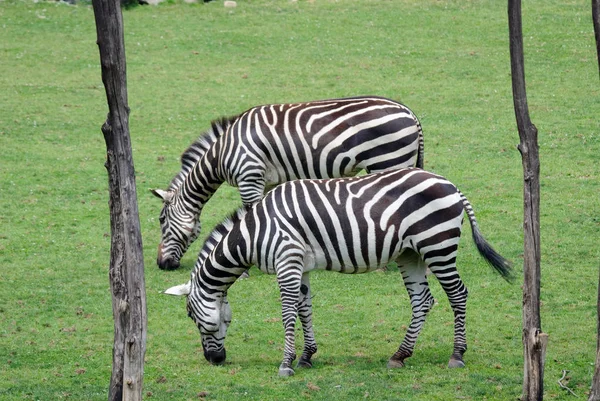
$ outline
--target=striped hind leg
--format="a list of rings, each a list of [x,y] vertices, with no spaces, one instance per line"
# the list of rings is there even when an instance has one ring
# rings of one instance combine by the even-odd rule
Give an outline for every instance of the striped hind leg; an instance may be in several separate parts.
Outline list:
[[[283,253],[283,259],[276,263],[276,271],[278,284],[280,289],[282,312],[282,320],[285,338],[284,351],[282,362],[279,368],[279,376],[292,376],[294,372],[292,364],[296,358],[295,345],[295,325],[298,318],[298,311],[301,306],[307,311],[306,306],[301,304],[301,292],[303,277],[303,260],[304,254],[303,250],[293,246],[282,246],[282,248],[287,248]]]
[[[303,352],[298,362],[297,367],[303,367],[308,368],[312,367],[311,357],[317,352],[317,346],[314,335],[312,317],[312,303],[310,289],[309,273],[305,273],[302,277],[300,292],[300,296],[298,304],[298,315],[302,326],[304,338],[304,347]]]
[[[435,275],[446,294],[454,314],[454,348],[448,364],[449,368],[464,367],[463,356],[467,349],[465,320],[466,322],[466,305],[468,294],[468,290],[458,274],[455,263],[456,247],[453,249],[446,249],[451,251],[445,256],[437,256],[434,261],[433,258],[425,259],[431,272]]]
[[[417,253],[411,250],[406,250],[397,261],[406,288],[409,295],[412,309],[411,321],[406,334],[398,350],[388,361],[388,368],[396,368],[404,366],[404,360],[412,355],[419,334],[424,324],[426,317],[434,302],[434,300],[429,288],[425,272],[426,272],[425,264]]]

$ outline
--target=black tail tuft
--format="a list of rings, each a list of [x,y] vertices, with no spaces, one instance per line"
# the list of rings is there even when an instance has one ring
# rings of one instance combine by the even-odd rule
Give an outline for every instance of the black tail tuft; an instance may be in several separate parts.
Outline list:
[[[512,263],[503,257],[496,251],[493,248],[485,239],[475,224],[472,228],[473,239],[480,254],[505,280],[511,283],[514,282],[515,277],[512,267]]]

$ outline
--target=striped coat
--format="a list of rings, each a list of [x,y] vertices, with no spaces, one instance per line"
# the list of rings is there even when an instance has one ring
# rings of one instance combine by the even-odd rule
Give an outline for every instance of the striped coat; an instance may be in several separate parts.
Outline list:
[[[291,181],[276,188],[254,206],[238,210],[231,218],[215,228],[205,243],[188,283],[168,290],[170,294],[186,295],[189,315],[199,327],[206,358],[212,363],[221,363],[225,358],[224,340],[231,316],[226,296],[229,287],[250,266],[255,265],[265,273],[276,275],[281,290],[282,318],[285,331],[284,357],[278,373],[283,376],[294,374],[291,365],[296,356],[294,342],[294,326],[298,316],[303,326],[305,342],[299,366],[311,366],[311,356],[318,350],[312,330],[312,311],[309,277],[311,270],[327,270],[350,274],[370,272],[391,262],[397,262],[409,295],[413,314],[405,338],[388,363],[388,367],[400,367],[411,354],[426,316],[433,303],[425,272],[428,267],[438,280],[446,293],[455,315],[454,347],[449,366],[454,367],[463,366],[463,355],[467,348],[465,326],[467,290],[456,269],[456,260],[463,216],[466,211],[478,251],[503,277],[510,279],[512,275],[511,265],[489,245],[480,233],[471,205],[452,183],[434,174],[413,168],[343,179]]]
[[[423,152],[423,141],[420,123],[412,112],[400,103],[380,97],[358,97],[300,103],[257,106],[238,116],[213,122],[212,128],[189,148],[182,157],[182,170],[173,180],[167,191],[153,190],[154,194],[164,200],[160,216],[161,234],[157,263],[161,269],[179,268],[180,259],[200,232],[200,215],[204,206],[223,182],[238,187],[243,203],[247,205],[258,202],[268,188],[290,180],[309,178],[313,179],[351,176],[362,170],[375,172],[412,166],[422,166]]]

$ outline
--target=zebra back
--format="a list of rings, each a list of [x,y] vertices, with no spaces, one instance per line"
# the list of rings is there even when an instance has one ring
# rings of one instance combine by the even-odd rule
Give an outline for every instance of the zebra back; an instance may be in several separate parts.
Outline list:
[[[295,179],[315,179],[351,176],[363,169],[369,173],[414,166],[419,158],[418,165],[423,165],[423,137],[420,123],[412,111],[397,101],[377,96],[364,96],[316,101],[302,103],[272,104],[253,107],[240,115],[220,142],[222,157],[219,161],[226,179],[234,183],[244,176],[256,176],[264,174],[260,169],[267,169],[267,185],[272,185]],[[252,204],[259,199],[252,199]]]

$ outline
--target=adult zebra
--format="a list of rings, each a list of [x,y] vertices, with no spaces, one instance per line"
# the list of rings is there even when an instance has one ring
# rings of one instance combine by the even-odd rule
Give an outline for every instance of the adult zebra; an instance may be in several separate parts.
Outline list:
[[[411,322],[403,341],[388,363],[388,368],[404,367],[404,359],[412,355],[417,338],[433,302],[425,272],[428,266],[446,293],[454,313],[454,348],[449,363],[450,368],[464,366],[463,355],[467,348],[465,326],[467,290],[456,269],[456,259],[464,210],[468,217],[477,249],[487,262],[509,281],[513,275],[511,265],[489,245],[480,232],[470,203],[454,185],[442,177],[416,168],[410,168],[357,177],[322,180],[301,180],[285,183],[267,194],[262,201],[252,206],[240,209],[229,219],[215,228],[204,244],[188,283],[170,288],[166,294],[187,295],[187,313],[200,329],[205,358],[210,362],[218,364],[225,360],[224,342],[231,315],[227,297],[228,289],[248,266],[255,265],[267,274],[276,274],[281,293],[282,319],[285,332],[284,356],[278,372],[283,376],[293,375],[292,363],[296,357],[294,342],[296,317],[300,317],[304,334],[304,348],[298,366],[311,366],[311,357],[318,350],[313,333],[309,272],[316,269],[328,270],[351,274],[368,272],[394,261],[398,263],[412,306]]]
[[[259,201],[267,188],[286,181],[305,178],[325,178],[351,176],[364,169],[369,173],[423,164],[423,140],[420,122],[406,106],[392,100],[371,96],[317,101],[302,103],[256,106],[238,116],[213,122],[211,129],[194,143],[182,156],[182,169],[172,181],[167,191],[153,190],[154,194],[162,199],[164,204],[160,215],[161,239],[158,250],[157,263],[162,270],[178,268],[180,259],[200,232],[200,213],[205,204],[224,181],[238,187],[244,204],[248,205]]]

